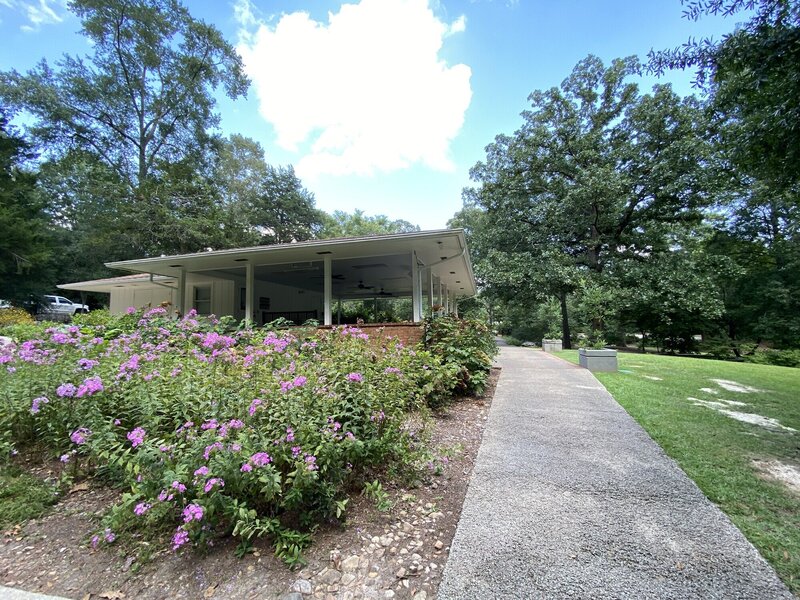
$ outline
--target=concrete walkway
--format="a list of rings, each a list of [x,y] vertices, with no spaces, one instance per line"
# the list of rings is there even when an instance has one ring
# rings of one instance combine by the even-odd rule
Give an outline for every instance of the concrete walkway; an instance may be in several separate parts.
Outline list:
[[[766,599],[793,598],[771,568],[731,522],[627,414],[589,372],[535,349],[502,347],[498,362],[503,368],[439,592],[440,600],[551,598]]]

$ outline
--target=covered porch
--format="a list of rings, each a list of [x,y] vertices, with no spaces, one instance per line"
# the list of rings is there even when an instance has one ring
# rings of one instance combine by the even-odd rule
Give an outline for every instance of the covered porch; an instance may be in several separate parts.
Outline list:
[[[311,319],[328,326],[342,322],[342,304],[353,299],[377,303],[387,299],[410,298],[407,320],[416,323],[434,309],[444,313],[457,313],[457,298],[477,293],[463,230],[438,230],[358,238],[346,238],[205,252],[107,263],[108,267],[134,274],[121,277],[59,285],[61,289],[110,293],[110,311],[120,313],[130,306],[169,304],[180,315],[194,309],[200,314],[229,315],[252,324],[261,325],[281,318],[300,324]]]

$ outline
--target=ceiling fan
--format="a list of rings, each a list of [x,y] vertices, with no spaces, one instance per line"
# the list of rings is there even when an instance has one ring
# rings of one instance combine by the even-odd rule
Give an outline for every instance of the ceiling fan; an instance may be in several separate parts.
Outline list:
[[[360,290],[369,290],[374,289],[375,286],[368,286],[364,285],[363,281],[359,281],[357,288]]]

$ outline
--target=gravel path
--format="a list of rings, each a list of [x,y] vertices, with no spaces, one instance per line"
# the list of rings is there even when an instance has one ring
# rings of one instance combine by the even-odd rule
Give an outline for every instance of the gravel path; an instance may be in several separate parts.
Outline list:
[[[536,350],[502,346],[498,362],[503,368],[439,593],[440,600],[507,598],[650,598],[669,599],[793,598],[768,564],[721,511],[707,500],[700,490],[614,400],[590,372]]]

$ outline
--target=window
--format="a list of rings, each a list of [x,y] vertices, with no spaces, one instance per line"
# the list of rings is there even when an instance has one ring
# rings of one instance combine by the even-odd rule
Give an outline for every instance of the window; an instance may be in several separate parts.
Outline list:
[[[203,315],[207,315],[211,314],[211,288],[210,284],[205,286],[195,286],[194,288],[193,307],[198,314]]]

